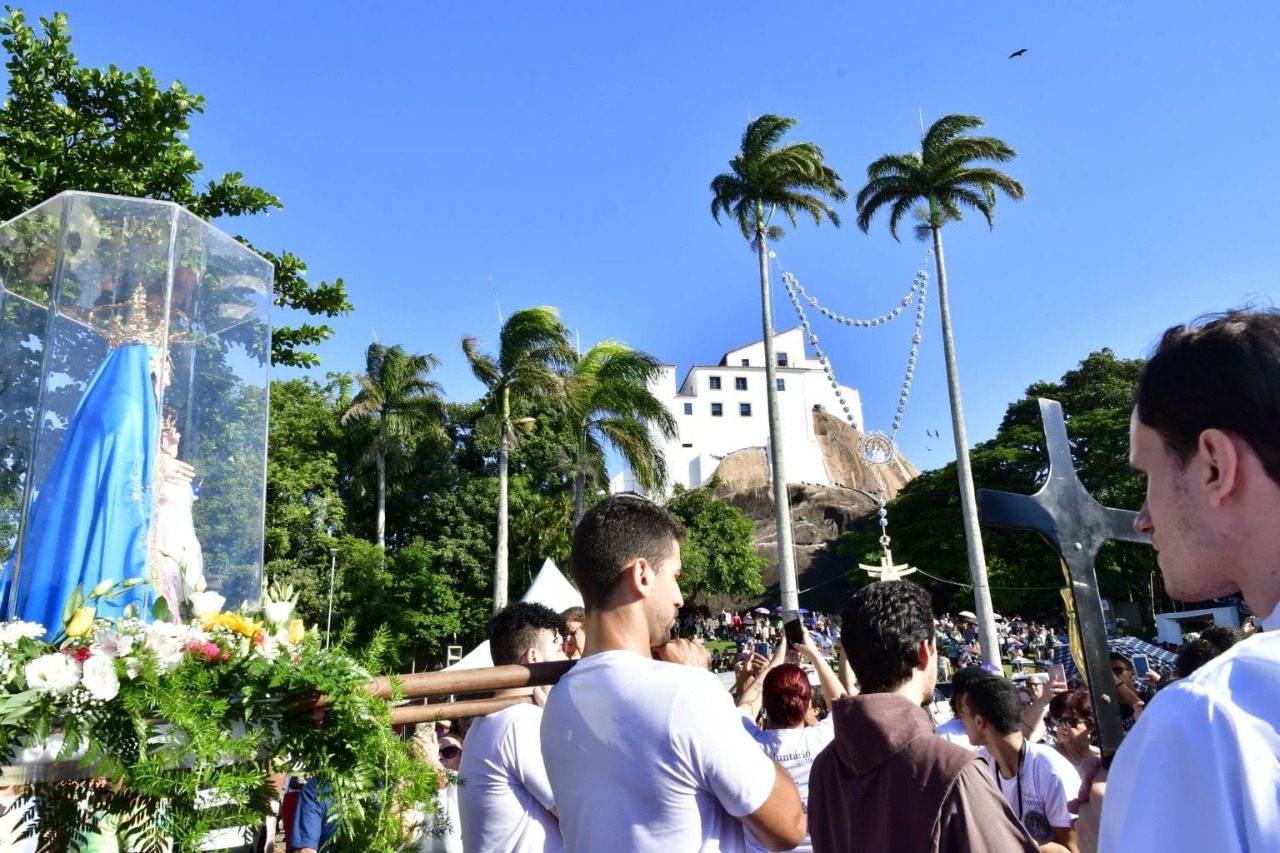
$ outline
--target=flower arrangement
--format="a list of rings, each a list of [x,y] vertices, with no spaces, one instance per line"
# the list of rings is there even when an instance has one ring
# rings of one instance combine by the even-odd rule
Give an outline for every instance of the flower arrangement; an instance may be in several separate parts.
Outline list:
[[[296,597],[291,588],[271,588],[259,608],[225,611],[223,597],[208,591],[195,592],[183,606],[183,620],[144,622],[134,611],[117,620],[97,616],[98,603],[122,596],[136,581],[104,581],[85,595],[77,590],[64,611],[62,628],[47,642],[45,626],[20,621],[0,624],[0,752],[50,780],[28,785],[20,803],[42,851],[78,850],[89,835],[111,824],[136,850],[196,851],[205,835],[220,828],[257,828],[275,796],[274,773],[323,777],[337,804],[338,837],[366,851],[394,851],[406,841],[405,815],[433,800],[437,787],[436,773],[391,731],[389,706],[365,690],[383,643],[376,637],[364,665],[340,649],[323,649],[317,632],[292,615]]]

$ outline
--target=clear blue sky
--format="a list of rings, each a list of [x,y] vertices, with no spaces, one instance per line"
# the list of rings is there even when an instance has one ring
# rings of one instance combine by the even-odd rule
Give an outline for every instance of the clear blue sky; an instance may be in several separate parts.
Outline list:
[[[1165,326],[1246,301],[1270,303],[1277,291],[1280,172],[1279,63],[1280,6],[1273,1],[1055,4],[1036,2],[854,4],[741,2],[729,3],[285,3],[72,3],[27,5],[31,18],[59,7],[70,13],[74,47],[85,64],[143,65],[208,97],[190,139],[211,175],[234,169],[283,198],[285,211],[230,227],[272,251],[287,247],[308,261],[315,278],[345,277],[356,311],[337,321],[319,372],[359,369],[371,337],[441,357],[440,377],[451,400],[479,396],[458,346],[464,333],[496,339],[498,309],[554,304],[585,344],[614,336],[685,369],[759,336],[759,302],[754,259],[735,228],[710,219],[708,181],[727,166],[749,118],[768,111],[800,120],[790,139],[817,141],[854,194],[875,156],[917,148],[920,123],[950,112],[977,114],[1020,154],[1006,169],[1026,185],[1027,200],[999,202],[994,232],[973,217],[944,231],[970,440],[991,438],[1007,405],[1036,380],[1055,379],[1097,347],[1142,356]],[[777,247],[780,258],[816,295],[846,314],[874,315],[894,305],[920,264],[924,247],[909,237],[895,244],[881,219],[863,236],[847,204],[844,228],[802,226]],[[907,318],[870,332],[818,325],[842,382],[861,388],[868,427],[889,427],[911,330]],[[925,469],[952,459],[936,300],[931,303],[916,386],[901,437],[905,453]],[[774,306],[782,327],[793,317],[779,287]]]

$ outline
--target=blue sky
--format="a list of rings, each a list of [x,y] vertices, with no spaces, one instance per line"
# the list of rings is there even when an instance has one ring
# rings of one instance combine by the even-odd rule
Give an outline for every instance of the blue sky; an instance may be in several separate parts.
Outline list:
[[[211,176],[232,169],[283,197],[285,211],[227,227],[274,251],[287,247],[308,261],[314,278],[345,277],[355,308],[321,349],[322,372],[359,369],[372,337],[438,356],[447,397],[467,401],[481,394],[459,350],[463,334],[496,340],[499,310],[554,304],[585,345],[612,336],[686,369],[760,336],[755,262],[736,228],[711,221],[708,182],[728,165],[749,118],[769,111],[800,120],[789,140],[817,142],[854,195],[877,155],[917,148],[920,123],[948,113],[978,114],[1020,154],[1006,169],[1027,187],[1026,201],[998,203],[994,232],[973,217],[944,231],[969,438],[991,438],[1007,405],[1038,379],[1055,379],[1098,347],[1141,356],[1166,326],[1247,301],[1270,304],[1277,290],[1280,120],[1275,109],[1280,6],[1271,1],[1054,4],[1039,2],[852,4],[740,2],[728,3],[392,3],[359,7],[330,3],[71,3],[26,5],[30,18],[61,8],[70,14],[74,47],[85,65],[149,66],[161,81],[179,79],[208,100],[189,137]],[[920,264],[924,247],[908,235],[895,244],[881,218],[863,235],[848,204],[843,228],[802,226],[776,247],[780,259],[821,300],[845,313],[868,317],[892,308]],[[890,426],[911,332],[907,316],[874,331],[817,325],[842,382],[861,388],[868,427]],[[952,458],[935,289],[901,445],[918,466],[933,468]],[[784,328],[794,315],[777,286],[774,312]]]

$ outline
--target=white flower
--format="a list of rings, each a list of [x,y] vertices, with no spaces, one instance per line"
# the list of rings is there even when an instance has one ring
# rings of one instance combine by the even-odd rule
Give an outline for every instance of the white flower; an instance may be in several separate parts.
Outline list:
[[[83,663],[83,682],[86,689],[94,699],[106,702],[115,698],[119,691],[120,685],[113,658],[102,655],[92,655]]]
[[[259,655],[269,661],[275,661],[279,654],[281,649],[280,643],[276,636],[268,634],[264,634],[262,643],[256,644],[252,647],[254,653]]]
[[[275,627],[286,625],[291,617],[294,607],[294,602],[286,600],[284,601],[268,601],[263,607],[263,613],[268,623]]]
[[[59,653],[50,653],[35,659],[25,665],[24,670],[29,688],[51,695],[63,695],[76,688],[80,677],[80,666],[72,657]]]
[[[91,647],[95,654],[103,654],[113,657],[123,657],[129,655],[133,648],[136,638],[131,634],[118,633],[112,626],[100,624],[94,629],[94,641]]]
[[[37,639],[45,636],[46,630],[41,624],[23,621],[13,621],[0,626],[0,644],[9,645],[15,644],[21,639]]]
[[[199,619],[209,618],[220,612],[225,602],[225,598],[215,592],[206,591],[189,594],[188,599],[191,603],[194,616]]]
[[[155,654],[161,671],[165,673],[173,671],[181,662],[185,646],[196,634],[189,627],[166,622],[157,622],[146,625],[144,647]]]
[[[110,591],[116,582],[114,579],[109,578],[101,581],[93,587],[88,596],[89,599],[100,597]]]

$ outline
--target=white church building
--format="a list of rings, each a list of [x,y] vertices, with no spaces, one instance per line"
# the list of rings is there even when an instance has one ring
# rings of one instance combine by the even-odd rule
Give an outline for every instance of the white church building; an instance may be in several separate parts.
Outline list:
[[[679,384],[676,365],[665,365],[651,387],[655,395],[666,404],[678,423],[678,436],[662,443],[670,481],[693,489],[710,479],[722,458],[735,451],[755,447],[767,448],[769,443],[764,344],[763,339],[725,353],[716,365],[693,365]],[[818,407],[836,417],[844,417],[843,407],[819,361],[807,356],[802,328],[798,326],[774,335],[783,455],[788,482],[833,485],[814,428],[813,410]],[[855,426],[863,428],[861,400],[858,390],[839,386]],[[628,466],[611,479],[611,492],[642,491]]]

